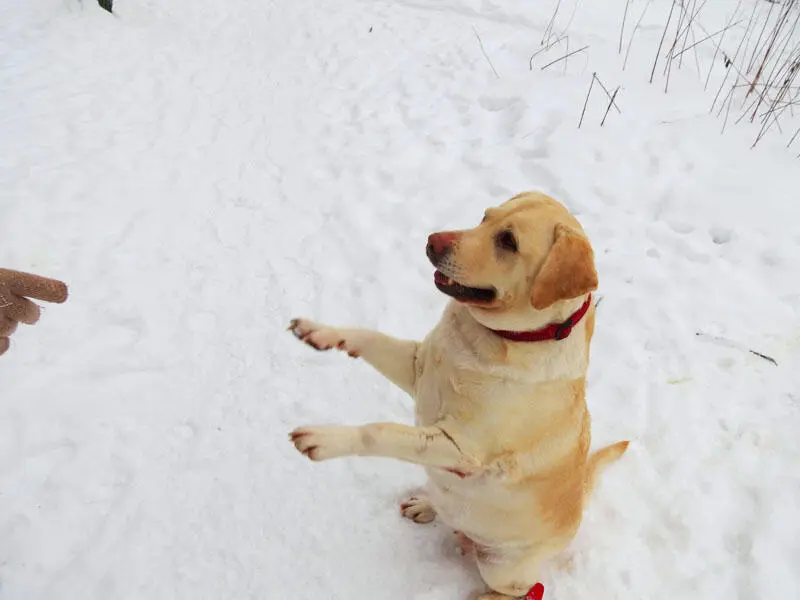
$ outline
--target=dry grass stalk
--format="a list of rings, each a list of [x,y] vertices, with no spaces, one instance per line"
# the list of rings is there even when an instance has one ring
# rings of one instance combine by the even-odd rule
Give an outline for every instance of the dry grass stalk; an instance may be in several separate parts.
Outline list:
[[[655,71],[657,64],[659,55],[660,55],[664,40],[666,37],[667,31],[672,19],[672,17],[676,3],[676,0],[673,0],[666,24],[662,35],[653,65],[649,82],[652,84],[653,82]]]
[[[618,54],[621,54],[622,50],[623,38],[625,26],[630,5],[630,0],[626,0],[625,10],[623,16],[620,32],[619,39]]]
[[[727,32],[733,25],[734,20],[738,14],[743,0],[738,0],[737,5],[730,18],[726,26],[722,31],[722,35],[718,44],[715,44],[715,52],[712,59],[704,87],[704,90],[707,90],[713,68],[716,63],[717,57],[721,46],[724,42],[725,36]],[[737,26],[741,21],[741,20],[736,22]]]
[[[566,60],[568,57],[586,50],[590,47],[587,45],[566,54],[562,56],[557,59],[552,61],[541,67],[541,70],[544,70],[553,65],[563,60]]]
[[[625,58],[623,64],[623,71],[625,70],[634,38],[649,8],[653,1],[654,0],[648,0],[642,12],[631,36],[627,46]]]
[[[578,127],[580,129],[584,118],[588,103],[594,83],[596,77],[596,73],[593,73],[588,92],[584,103],[579,122]]]
[[[604,116],[601,122],[601,127],[603,126],[610,111],[612,105],[615,105],[615,99],[620,89],[619,85],[615,90],[606,109]]]
[[[485,50],[484,46],[480,37],[477,31],[473,25],[473,30],[476,36],[480,46],[480,48],[486,60],[494,73],[495,77],[499,79],[500,77],[499,73],[498,73]]]
[[[748,91],[747,96],[751,94],[759,80],[769,59],[778,37],[786,22],[792,9],[797,6],[798,0],[790,0],[784,6],[779,19],[773,29],[769,38],[769,44],[763,55],[757,72],[751,83],[751,87]],[[771,5],[770,12],[773,10]]]

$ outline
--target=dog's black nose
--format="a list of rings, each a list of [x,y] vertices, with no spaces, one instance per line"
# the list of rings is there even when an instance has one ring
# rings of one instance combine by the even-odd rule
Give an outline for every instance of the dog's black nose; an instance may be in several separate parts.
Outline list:
[[[434,266],[438,266],[441,262],[451,251],[456,238],[456,234],[448,232],[442,233],[434,233],[429,236],[426,251],[427,256]]]

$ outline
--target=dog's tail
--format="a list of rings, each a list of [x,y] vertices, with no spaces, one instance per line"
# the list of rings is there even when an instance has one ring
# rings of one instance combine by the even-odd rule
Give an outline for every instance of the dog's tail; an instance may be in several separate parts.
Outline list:
[[[622,441],[603,448],[595,452],[589,456],[586,468],[585,495],[587,498],[591,495],[596,483],[598,475],[602,472],[605,467],[621,458],[629,446],[629,441]]]

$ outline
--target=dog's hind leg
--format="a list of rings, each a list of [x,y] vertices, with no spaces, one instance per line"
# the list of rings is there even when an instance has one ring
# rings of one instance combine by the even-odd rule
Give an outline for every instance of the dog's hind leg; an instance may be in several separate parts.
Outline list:
[[[436,518],[436,513],[429,499],[423,495],[411,497],[400,505],[402,516],[418,524],[424,524],[432,522]]]
[[[478,597],[478,600],[510,600],[514,598],[532,598],[536,600],[541,600],[544,589],[539,582],[539,571],[542,560],[552,555],[553,548],[546,546],[527,550],[521,555],[510,556],[492,552],[476,553],[477,563],[479,570],[484,581],[492,591]]]
[[[402,340],[371,330],[352,328],[337,328],[325,326],[306,319],[293,319],[288,329],[300,340],[318,350],[337,349],[348,353],[353,358],[362,358],[393,383],[411,395],[416,381],[415,361],[418,345],[416,341]]]

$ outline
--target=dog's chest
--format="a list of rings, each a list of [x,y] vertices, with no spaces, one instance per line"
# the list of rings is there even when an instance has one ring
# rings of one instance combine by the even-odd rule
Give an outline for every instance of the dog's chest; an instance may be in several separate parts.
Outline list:
[[[446,417],[463,425],[476,421],[486,421],[487,413],[492,412],[491,423],[497,420],[499,404],[504,405],[504,414],[520,414],[533,408],[532,401],[538,397],[543,386],[551,386],[554,382],[575,380],[585,376],[588,361],[583,342],[582,323],[577,326],[574,335],[555,344],[526,344],[523,349],[516,348],[513,358],[507,354],[510,350],[494,339],[481,339],[479,335],[486,335],[481,327],[476,325],[471,329],[459,322],[458,314],[448,311],[441,321],[420,345],[415,366],[416,372],[415,398],[417,423],[423,426],[433,425]]]
[[[437,422],[446,414],[452,414],[453,397],[459,388],[459,370],[452,360],[447,358],[442,348],[428,343],[420,354],[422,359],[418,365],[417,382],[415,391],[417,423],[422,426],[428,426]]]
[[[457,336],[448,335],[447,331],[435,330],[423,343],[418,356],[415,393],[417,421],[419,425],[426,426],[436,423],[445,417],[465,424],[480,416],[489,401],[499,395],[518,395],[524,388],[532,386],[532,381],[525,376],[520,380],[518,370],[495,364],[476,354],[475,349]]]

